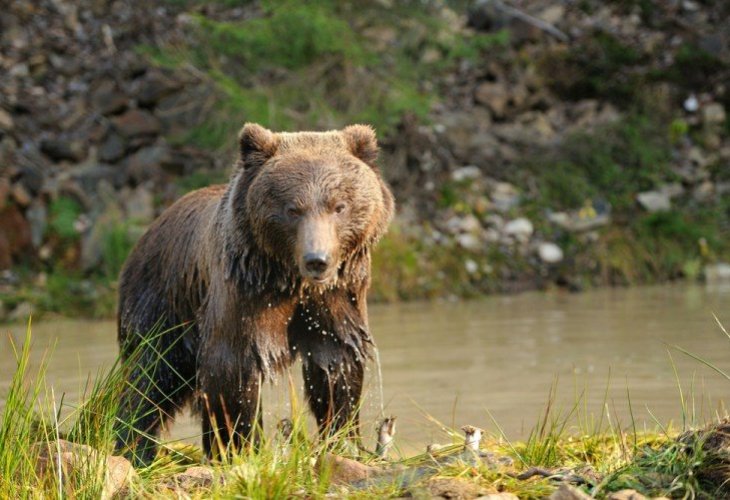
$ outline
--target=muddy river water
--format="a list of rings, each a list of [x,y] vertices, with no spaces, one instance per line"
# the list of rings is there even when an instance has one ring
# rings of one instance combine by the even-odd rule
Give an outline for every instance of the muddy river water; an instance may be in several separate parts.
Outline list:
[[[398,441],[402,449],[420,449],[425,443],[446,441],[434,419],[450,426],[477,425],[493,433],[503,432],[511,439],[525,438],[544,410],[551,391],[555,387],[554,408],[565,413],[579,403],[572,422],[609,415],[615,425],[630,426],[632,412],[637,427],[656,428],[656,422],[681,424],[682,410],[678,381],[688,408],[703,419],[725,411],[724,403],[730,399],[730,381],[671,346],[677,345],[730,373],[730,342],[715,321],[713,312],[730,331],[730,285],[709,287],[697,285],[597,290],[575,295],[558,292],[491,297],[472,301],[374,305],[370,311],[371,328],[378,344],[382,378],[382,396],[376,364],[370,364],[363,414],[363,433],[370,439],[380,411],[398,416]],[[56,397],[65,392],[65,402],[77,401],[88,379],[112,363],[117,353],[114,321],[47,319],[33,325],[33,364],[37,367],[44,354],[48,354],[47,383],[53,386]],[[0,407],[15,365],[10,341],[23,342],[25,326],[0,326]],[[265,425],[272,429],[274,421],[290,413],[288,385],[284,379],[264,392]],[[197,422],[187,414],[178,419],[167,438],[199,441]]]

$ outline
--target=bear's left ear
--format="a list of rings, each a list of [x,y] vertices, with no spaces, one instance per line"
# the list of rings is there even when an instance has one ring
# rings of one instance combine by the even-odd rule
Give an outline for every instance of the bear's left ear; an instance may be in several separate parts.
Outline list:
[[[376,167],[376,163],[379,151],[375,131],[370,125],[352,125],[345,128],[341,132],[350,151],[355,156],[372,167]]]
[[[275,154],[278,148],[279,142],[278,137],[271,131],[257,124],[251,123],[246,123],[239,134],[239,144],[240,158],[245,168],[260,166]]]

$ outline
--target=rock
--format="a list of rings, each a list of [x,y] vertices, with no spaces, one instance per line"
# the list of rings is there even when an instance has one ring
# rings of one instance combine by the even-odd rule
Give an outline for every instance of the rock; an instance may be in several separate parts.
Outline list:
[[[482,487],[474,483],[464,479],[449,477],[437,478],[428,479],[424,486],[431,498],[444,498],[461,500],[472,499],[481,496],[484,491]],[[415,493],[413,496],[417,498],[423,498]]]
[[[116,130],[125,138],[132,138],[141,136],[156,135],[161,131],[160,123],[151,113],[137,109],[132,109],[119,116],[113,118],[112,122]]]
[[[494,82],[486,82],[479,85],[475,90],[475,100],[479,103],[485,105],[496,117],[503,117],[507,108],[509,100],[509,95],[505,85],[502,83]]]
[[[589,500],[592,498],[581,490],[573,486],[563,483],[560,488],[548,497],[548,500]]]
[[[215,477],[213,472],[210,468],[202,466],[191,466],[183,472],[174,475],[167,481],[167,485],[174,488],[179,488],[186,491],[202,488],[208,488],[213,485]]]
[[[651,213],[663,211],[667,211],[671,209],[671,202],[670,198],[666,193],[658,191],[648,191],[637,194],[636,198],[640,205],[646,210]]]
[[[33,305],[26,301],[24,301],[17,304],[13,310],[7,315],[7,319],[12,322],[27,323],[33,312]]]
[[[500,493],[493,493],[480,496],[475,499],[477,500],[519,500],[518,496],[512,493],[506,492],[502,492]]]
[[[706,202],[712,199],[715,191],[715,187],[713,183],[709,180],[705,180],[694,188],[692,195],[695,200],[699,202]]]
[[[0,130],[7,132],[13,131],[14,127],[14,121],[12,117],[8,112],[1,108],[0,109]]]
[[[694,113],[699,110],[699,102],[697,98],[694,94],[692,94],[686,98],[683,103],[683,107],[687,112]]]
[[[473,233],[479,231],[481,228],[481,223],[473,214],[468,214],[464,216],[458,216],[456,215],[450,218],[446,223],[447,228],[452,234],[467,233]]]
[[[27,255],[27,251],[32,247],[32,239],[30,225],[16,205],[9,205],[0,211],[0,270],[5,270],[11,268],[15,259],[22,256]]]
[[[0,210],[4,209],[8,201],[10,194],[11,188],[9,180],[5,177],[0,177]]]
[[[477,263],[474,260],[470,259],[466,259],[464,262],[464,267],[468,274],[474,274],[478,271],[479,267]]]
[[[473,234],[466,233],[464,234],[460,234],[456,236],[456,241],[458,245],[465,249],[472,251],[478,251],[482,247],[481,242],[479,238]]]
[[[509,183],[503,182],[497,182],[493,187],[490,196],[491,200],[498,211],[502,212],[506,212],[519,204],[520,200],[520,196],[516,187]]]
[[[517,218],[506,223],[504,227],[504,233],[517,239],[522,242],[529,240],[534,230],[533,224],[527,218]]]
[[[33,450],[37,457],[36,466],[36,472],[39,477],[49,473],[57,474],[56,467],[60,463],[64,483],[73,489],[78,489],[79,485],[73,486],[76,481],[88,482],[97,478],[103,482],[101,498],[110,499],[127,488],[137,475],[128,459],[117,456],[106,456],[86,445],[82,445],[62,440],[50,442],[38,442],[33,445]]]
[[[24,208],[30,205],[32,198],[30,193],[23,183],[16,182],[11,189],[11,194],[13,199],[19,206]]]
[[[454,182],[461,182],[469,180],[474,180],[479,178],[482,174],[480,169],[475,166],[472,165],[459,168],[455,170],[451,173],[451,177]]]
[[[719,282],[730,282],[730,263],[719,262],[719,263],[705,265],[704,272],[705,279],[708,284],[715,284]]]
[[[675,182],[673,183],[668,183],[663,185],[659,187],[659,191],[670,199],[670,200],[675,198],[684,194],[685,190],[681,183]]]
[[[26,211],[25,216],[30,228],[31,238],[32,243],[35,248],[40,248],[47,226],[47,210],[45,204],[40,199],[36,199],[31,204]]]
[[[164,145],[153,145],[141,149],[137,151],[126,160],[126,172],[128,177],[132,182],[137,184],[152,180],[158,180],[163,171],[162,165],[170,160],[169,148]]]
[[[543,242],[538,245],[538,255],[543,262],[547,264],[556,264],[562,261],[564,257],[564,253],[560,247],[554,243],[548,242]]]
[[[78,142],[72,142],[55,139],[43,139],[40,143],[40,151],[54,161],[62,161],[66,160],[71,161],[80,161],[84,156],[84,152],[82,144]]]
[[[725,123],[726,119],[726,113],[724,108],[722,104],[713,102],[705,105],[702,109],[702,119],[704,124],[709,126],[720,125]]]
[[[98,150],[98,158],[103,162],[113,163],[120,159],[124,156],[126,145],[124,139],[117,132],[112,132],[107,135],[104,141],[100,146]]]
[[[166,72],[158,68],[153,68],[145,73],[143,77],[133,83],[133,87],[132,94],[141,106],[148,107],[153,105],[163,98],[173,93],[181,88],[182,83]]]
[[[121,196],[126,214],[127,219],[135,223],[144,225],[149,223],[155,218],[154,200],[154,196],[151,190],[146,185],[139,185],[126,195]]]
[[[342,485],[346,485],[365,480],[373,476],[378,475],[381,471],[375,467],[369,466],[353,460],[328,453],[319,458],[315,468],[319,471],[325,470],[329,471],[329,478],[333,484]]]
[[[126,109],[128,102],[127,96],[121,91],[113,80],[105,80],[93,91],[91,99],[92,104],[97,111],[104,115],[116,114]]]
[[[626,489],[608,494],[607,500],[646,500],[647,497],[633,489]]]

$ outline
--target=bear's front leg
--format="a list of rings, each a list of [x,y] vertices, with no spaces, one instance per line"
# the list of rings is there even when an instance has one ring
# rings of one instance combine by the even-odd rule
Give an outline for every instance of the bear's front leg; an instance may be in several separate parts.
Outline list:
[[[351,424],[350,435],[359,435],[359,408],[362,392],[365,366],[372,342],[367,325],[364,303],[358,300],[358,296],[343,290],[333,290],[321,295],[316,294],[299,304],[289,329],[289,339],[292,349],[302,358],[305,396],[322,432],[331,434]]]
[[[261,376],[252,366],[247,369],[238,369],[238,374],[234,375],[226,367],[225,362],[212,363],[210,359],[200,365],[200,379],[202,423],[202,442],[206,455],[210,458],[222,458],[240,451],[246,443],[258,442],[258,432],[262,427],[260,394]]]
[[[350,360],[332,366],[328,369],[322,367],[315,362],[309,360],[305,357],[303,361],[303,372],[306,397],[319,427],[322,432],[330,434],[337,432],[347,425],[351,425],[351,435],[359,435],[359,408],[364,376],[364,366],[362,360]]]
[[[209,301],[201,316],[201,344],[198,356],[198,387],[200,394],[200,408],[203,419],[203,444],[208,457],[219,458],[234,453],[250,442],[257,443],[262,426],[260,391],[262,381],[272,376],[290,361],[287,339],[287,324],[294,310],[294,300],[290,298],[263,297],[256,302],[243,300],[228,289],[229,295],[218,294],[219,301]]]

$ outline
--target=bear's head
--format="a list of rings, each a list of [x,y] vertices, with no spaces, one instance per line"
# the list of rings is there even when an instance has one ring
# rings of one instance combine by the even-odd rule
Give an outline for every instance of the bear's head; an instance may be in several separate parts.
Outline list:
[[[245,210],[245,222],[256,245],[267,257],[275,259],[308,284],[316,286],[331,286],[336,285],[351,259],[363,255],[384,233],[392,217],[394,206],[393,196],[381,177],[376,165],[378,146],[373,128],[363,125],[352,125],[340,131],[287,133],[275,133],[255,124],[246,124],[239,135],[240,157],[238,164],[238,210]]]

